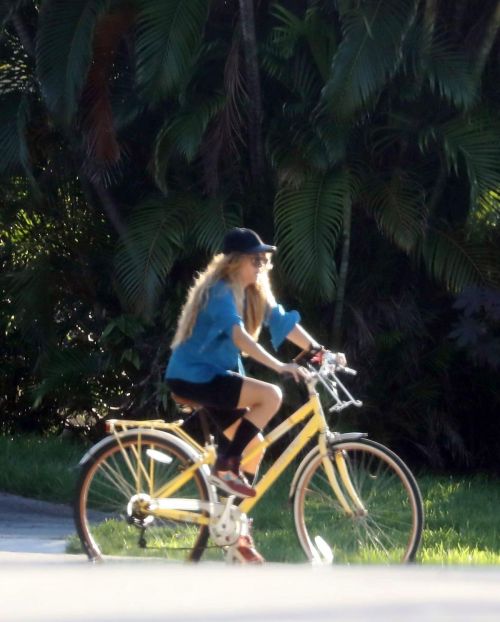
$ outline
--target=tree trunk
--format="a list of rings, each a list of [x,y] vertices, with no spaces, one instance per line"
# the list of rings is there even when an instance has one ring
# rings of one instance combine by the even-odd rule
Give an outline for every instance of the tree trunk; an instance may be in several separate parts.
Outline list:
[[[333,337],[332,347],[336,349],[342,347],[342,326],[344,307],[346,284],[349,264],[351,235],[352,207],[352,202],[350,194],[346,193],[344,200],[342,243],[342,249],[338,283],[336,293],[336,298],[334,310]]]
[[[481,79],[487,60],[492,48],[500,26],[500,0],[497,0],[496,6],[492,16],[489,21],[483,39],[483,44],[478,53],[474,69],[474,74],[477,81]]]
[[[247,90],[249,97],[249,143],[251,174],[255,184],[260,185],[263,179],[264,167],[263,147],[261,127],[263,114],[257,51],[254,5],[253,0],[239,0],[243,44],[246,67]]]

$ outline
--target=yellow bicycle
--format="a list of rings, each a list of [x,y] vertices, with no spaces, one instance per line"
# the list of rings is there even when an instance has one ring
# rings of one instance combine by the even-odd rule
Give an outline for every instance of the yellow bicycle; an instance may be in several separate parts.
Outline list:
[[[340,372],[357,373],[336,365],[334,356],[327,352],[319,369],[309,364],[310,378],[306,382],[309,398],[305,404],[264,437],[263,441],[243,458],[242,467],[263,449],[270,446],[301,422],[306,424],[255,485],[257,495],[236,504],[234,496],[222,497],[209,478],[216,458],[216,448],[211,438],[203,447],[183,429],[182,422],[107,420],[108,436],[91,448],[82,458],[75,505],[75,523],[84,549],[91,560],[124,556],[158,556],[174,560],[199,560],[206,551],[213,557],[231,554],[231,547],[248,528],[248,514],[297,455],[311,442],[313,446],[300,463],[294,475],[289,494],[298,539],[307,559],[314,562],[367,563],[390,563],[413,561],[419,546],[423,527],[423,503],[416,480],[404,462],[392,451],[359,432],[339,433],[329,429],[321,401],[332,399],[329,410],[338,412],[351,405],[361,406],[338,377]]]

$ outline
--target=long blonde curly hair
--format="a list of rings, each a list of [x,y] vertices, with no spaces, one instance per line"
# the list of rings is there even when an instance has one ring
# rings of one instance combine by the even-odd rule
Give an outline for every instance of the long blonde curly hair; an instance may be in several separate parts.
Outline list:
[[[191,336],[199,311],[206,305],[210,288],[219,280],[225,280],[233,291],[238,311],[243,319],[246,330],[254,339],[258,339],[267,308],[276,304],[270,284],[268,270],[264,270],[260,272],[256,283],[243,288],[236,277],[243,259],[246,255],[239,253],[230,253],[226,255],[221,253],[214,256],[204,271],[197,275],[193,284],[189,290],[186,301],[182,309],[175,334],[171,344],[172,350]]]

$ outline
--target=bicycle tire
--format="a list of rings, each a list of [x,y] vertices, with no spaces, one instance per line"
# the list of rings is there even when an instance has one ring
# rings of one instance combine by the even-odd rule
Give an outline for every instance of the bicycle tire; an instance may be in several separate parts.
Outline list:
[[[421,540],[424,519],[422,498],[416,480],[407,466],[396,454],[384,446],[369,439],[333,443],[329,449],[329,457],[339,481],[338,470],[335,466],[335,452],[340,451],[345,460],[351,480],[365,510],[349,515],[342,506],[329,481],[319,451],[312,455],[297,484],[293,505],[295,526],[300,545],[310,561],[327,560],[342,563],[402,563],[413,561]],[[350,498],[343,483],[341,488],[346,498]]]
[[[167,434],[155,432],[128,432],[120,436],[120,443],[112,436],[84,463],[78,481],[74,509],[75,524],[84,550],[91,561],[114,557],[159,557],[179,561],[183,560],[198,561],[206,548],[209,537],[209,531],[207,526],[168,520],[139,514],[130,516],[126,508],[136,494],[152,495],[152,487],[157,489],[183,469],[192,464],[192,456],[177,442],[170,441]],[[208,482],[203,473],[197,470],[189,481],[174,496],[209,501]],[[140,461],[151,478],[149,483],[137,468]],[[161,454],[147,453],[152,449]],[[128,466],[125,455],[130,462]]]

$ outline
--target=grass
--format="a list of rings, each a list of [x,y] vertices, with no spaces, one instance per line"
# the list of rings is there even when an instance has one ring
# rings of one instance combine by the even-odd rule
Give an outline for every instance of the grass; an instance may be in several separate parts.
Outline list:
[[[418,479],[425,505],[426,523],[422,545],[418,555],[418,562],[425,564],[500,564],[500,529],[498,519],[500,512],[500,478],[484,475],[467,476],[421,475]],[[0,491],[51,501],[67,503],[72,502],[77,474],[75,467],[86,449],[83,444],[55,438],[15,437],[0,437]],[[297,541],[288,494],[292,471],[288,470],[257,506],[252,514],[254,521],[254,535],[258,548],[268,561],[303,562],[304,558]],[[73,540],[70,547],[74,550],[78,548]]]
[[[85,446],[81,443],[68,441],[59,437],[11,436],[0,436],[0,491],[43,500],[64,503],[72,503],[78,463],[85,451]]]

